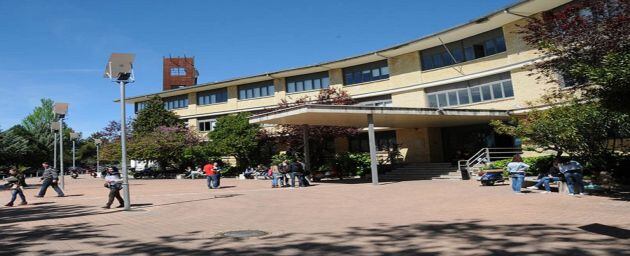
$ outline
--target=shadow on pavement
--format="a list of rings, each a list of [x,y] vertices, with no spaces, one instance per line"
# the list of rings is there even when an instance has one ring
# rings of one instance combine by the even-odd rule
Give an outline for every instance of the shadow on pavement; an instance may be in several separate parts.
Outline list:
[[[340,232],[298,233],[273,234],[257,238],[229,238],[216,236],[201,230],[176,235],[139,238],[120,238],[104,235],[103,227],[86,223],[70,225],[42,226],[35,227],[31,230],[24,230],[14,225],[6,225],[2,227],[4,239],[0,240],[0,248],[8,248],[8,253],[17,254],[26,252],[28,246],[44,244],[49,240],[74,240],[78,243],[88,243],[84,238],[95,238],[89,244],[102,253],[122,255],[267,255],[417,255],[451,255],[461,253],[475,255],[519,255],[524,254],[547,255],[628,255],[630,249],[624,240],[608,236],[595,236],[567,224],[559,225],[531,224],[496,225],[486,224],[479,220],[453,222],[442,222],[438,221],[409,225],[395,225],[381,224],[371,227],[352,227]],[[90,252],[75,252],[70,251],[35,251],[35,253],[74,253],[81,254]]]

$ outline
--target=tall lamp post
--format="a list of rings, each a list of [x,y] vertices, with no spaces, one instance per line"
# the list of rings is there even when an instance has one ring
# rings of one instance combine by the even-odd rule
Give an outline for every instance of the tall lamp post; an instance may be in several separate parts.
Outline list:
[[[66,103],[55,103],[53,107],[53,110],[56,116],[59,117],[59,126],[60,124],[59,133],[59,137],[60,137],[59,141],[59,145],[60,171],[61,180],[60,185],[61,189],[63,190],[65,189],[64,174],[63,150],[63,121],[67,113],[68,109],[68,104]]]
[[[76,149],[76,143],[75,145],[76,139],[77,139],[81,136],[80,135],[79,133],[70,133],[70,137],[72,141],[72,148],[73,166],[73,171],[76,171],[76,159],[75,155]]]
[[[129,54],[113,53],[110,57],[105,69],[105,77],[118,84],[120,88],[121,123],[121,168],[123,172],[123,178],[124,210],[130,210],[130,195],[128,179],[128,175],[126,153],[126,120],[125,85],[134,82],[133,67],[134,54]]]
[[[100,179],[101,173],[100,175],[99,158],[99,148],[102,141],[101,139],[94,139],[94,142],[96,146],[96,171],[97,177],[99,177]]]
[[[55,169],[56,171],[57,165],[57,131],[61,130],[60,129],[60,125],[58,121],[55,121],[51,122],[51,132],[53,132],[54,136],[54,142],[53,146],[54,150],[53,165],[53,169]]]

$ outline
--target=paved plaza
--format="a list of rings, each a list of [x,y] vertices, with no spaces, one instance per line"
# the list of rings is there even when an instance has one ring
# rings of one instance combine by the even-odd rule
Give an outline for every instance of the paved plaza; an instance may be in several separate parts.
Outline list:
[[[270,181],[222,179],[222,190],[207,190],[204,180],[131,180],[133,211],[105,210],[100,208],[106,202],[107,189],[103,188],[102,180],[83,176],[76,180],[66,178],[67,198],[56,198],[51,190],[44,199],[34,198],[37,187],[25,190],[30,203],[27,207],[0,208],[0,254],[42,255],[47,254],[80,255],[86,254],[139,255],[448,255],[505,255],[524,254],[547,255],[630,255],[630,202],[622,198],[592,196],[572,197],[564,195],[532,193],[517,195],[510,193],[509,186],[482,187],[472,181],[405,181],[374,186],[368,183],[316,183],[312,187],[296,189],[270,189]],[[256,230],[266,232],[262,236],[246,238],[230,237],[222,233],[242,230]],[[9,191],[1,191],[0,202],[8,201]],[[30,178],[29,183],[38,182]]]

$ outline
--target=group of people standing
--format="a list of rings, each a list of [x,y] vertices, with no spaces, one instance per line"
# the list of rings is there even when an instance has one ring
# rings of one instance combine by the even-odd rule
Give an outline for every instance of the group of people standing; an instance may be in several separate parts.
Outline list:
[[[543,193],[551,193],[550,182],[566,181],[569,195],[585,195],[585,189],[583,180],[582,167],[580,163],[574,160],[570,160],[564,162],[557,158],[553,162],[548,171],[544,171],[540,173],[536,184],[526,188],[531,189],[540,189],[543,185],[545,190]],[[512,188],[515,193],[520,194],[523,183],[524,183],[525,173],[530,166],[524,163],[520,155],[515,155],[512,160],[507,166],[508,171],[512,179]]]
[[[306,168],[304,163],[298,159],[290,162],[288,160],[284,160],[283,162],[278,165],[272,165],[268,171],[272,179],[272,188],[288,187],[295,188],[310,186],[310,183],[307,178]],[[299,186],[296,187],[296,179]]]

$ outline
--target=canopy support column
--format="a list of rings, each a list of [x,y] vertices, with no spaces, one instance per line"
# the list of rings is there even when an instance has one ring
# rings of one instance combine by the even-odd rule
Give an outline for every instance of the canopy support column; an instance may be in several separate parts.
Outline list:
[[[305,125],[305,128],[303,129],[303,133],[304,161],[305,169],[306,173],[310,173],[310,166],[311,168],[310,161],[310,153],[309,134],[309,125]]]
[[[372,181],[373,185],[378,185],[378,174],[377,165],[376,148],[376,144],[374,128],[373,114],[369,114],[367,115],[368,125],[368,133],[369,143],[370,153],[371,171]]]

